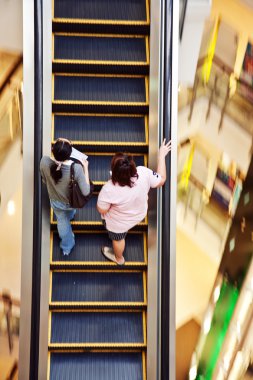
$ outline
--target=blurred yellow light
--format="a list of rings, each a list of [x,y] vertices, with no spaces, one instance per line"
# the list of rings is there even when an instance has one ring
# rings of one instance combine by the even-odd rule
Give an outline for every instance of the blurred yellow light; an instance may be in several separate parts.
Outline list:
[[[192,366],[189,372],[189,380],[195,380],[197,376],[197,365],[193,365],[195,366]]]
[[[7,205],[7,211],[8,215],[12,216],[13,215],[15,214],[15,204],[13,200],[10,200]]]

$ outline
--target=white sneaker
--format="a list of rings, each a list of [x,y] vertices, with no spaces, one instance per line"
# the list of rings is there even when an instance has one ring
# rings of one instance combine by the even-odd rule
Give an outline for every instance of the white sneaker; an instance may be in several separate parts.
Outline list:
[[[125,260],[123,256],[122,258],[122,262],[118,262],[113,251],[113,249],[105,246],[104,245],[101,249],[102,253],[105,257],[107,259],[119,265],[123,265],[125,264]]]

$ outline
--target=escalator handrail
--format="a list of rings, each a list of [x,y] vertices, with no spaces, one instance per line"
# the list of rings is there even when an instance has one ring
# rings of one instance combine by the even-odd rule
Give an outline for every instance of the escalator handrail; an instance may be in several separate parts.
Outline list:
[[[31,330],[30,353],[30,369],[29,380],[38,380],[39,354],[40,320],[40,304],[41,282],[41,249],[42,227],[42,191],[41,178],[39,168],[40,160],[42,155],[43,123],[43,33],[42,10],[42,0],[35,0],[34,5],[34,66],[35,70],[34,81],[34,193],[33,216],[33,247],[32,278],[32,293],[31,316]]]

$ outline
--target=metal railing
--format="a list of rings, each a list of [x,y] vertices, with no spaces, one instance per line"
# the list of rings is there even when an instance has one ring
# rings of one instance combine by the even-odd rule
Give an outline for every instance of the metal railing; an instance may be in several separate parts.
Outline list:
[[[208,158],[204,156],[203,160],[207,160],[207,166],[204,174],[192,169],[192,161],[194,160],[194,146],[191,140],[185,140],[178,150],[178,175],[177,180],[178,184],[177,201],[179,203],[183,203],[184,210],[183,215],[183,220],[185,221],[189,212],[195,216],[194,229],[196,232],[200,221],[204,222],[207,226],[218,238],[220,242],[220,252],[222,251],[231,225],[232,217],[232,212],[223,210],[221,206],[214,201],[211,196],[210,183],[208,187]],[[196,145],[195,152],[197,149]],[[200,164],[199,167],[201,169]]]
[[[197,99],[201,96],[207,96],[209,99],[208,109],[206,115],[206,120],[210,115],[211,105],[214,104],[220,108],[221,112],[219,126],[219,130],[221,130],[223,122],[224,116],[226,113],[230,117],[249,133],[253,133],[253,107],[250,99],[253,99],[253,89],[245,82],[236,76],[232,68],[229,67],[216,56],[214,56],[209,80],[206,84],[202,79],[202,70],[205,59],[205,57],[199,60],[198,62],[194,85],[192,90],[192,94],[189,102],[190,108],[188,119],[191,120],[196,99]]]

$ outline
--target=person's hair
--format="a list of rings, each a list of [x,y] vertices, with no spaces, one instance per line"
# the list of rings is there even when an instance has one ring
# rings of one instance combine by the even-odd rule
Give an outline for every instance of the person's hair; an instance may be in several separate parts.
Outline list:
[[[71,155],[72,149],[72,147],[69,141],[65,140],[58,139],[54,144],[52,148],[52,152],[56,161],[62,162],[69,159]],[[54,181],[56,185],[62,177],[62,172],[61,167],[58,171],[57,169],[58,165],[54,162],[50,167],[50,173]]]
[[[111,179],[114,185],[117,183],[121,186],[127,186],[132,187],[134,184],[134,180],[133,182],[132,178],[138,178],[138,176],[136,166],[132,156],[130,155],[125,154],[121,153],[116,153],[113,158],[111,164],[111,168],[112,174]]]

